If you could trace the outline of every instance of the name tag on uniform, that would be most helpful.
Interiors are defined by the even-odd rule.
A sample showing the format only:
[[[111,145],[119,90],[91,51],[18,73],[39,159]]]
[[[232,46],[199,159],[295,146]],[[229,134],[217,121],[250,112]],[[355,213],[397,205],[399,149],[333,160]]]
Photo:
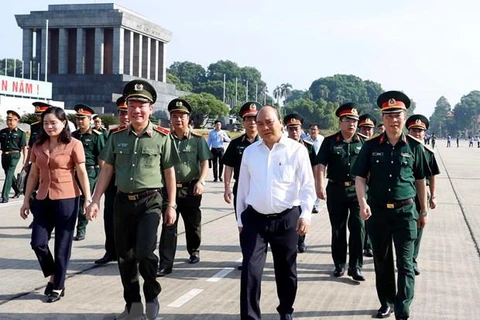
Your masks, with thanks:
[[[408,153],[401,153],[401,156],[404,157],[408,158],[412,156]]]
[[[372,152],[372,156],[377,156],[378,157],[383,156],[383,152]]]
[[[128,147],[128,143],[119,143],[117,146],[121,148],[125,148]]]

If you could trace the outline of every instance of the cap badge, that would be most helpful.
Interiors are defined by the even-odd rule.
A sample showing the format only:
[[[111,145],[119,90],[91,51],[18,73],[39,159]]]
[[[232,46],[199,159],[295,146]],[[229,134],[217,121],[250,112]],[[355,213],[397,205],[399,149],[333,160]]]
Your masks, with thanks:
[[[358,111],[354,108],[353,109],[352,107],[351,112],[353,115],[358,115]]]
[[[176,107],[182,107],[183,105],[182,101],[177,101],[176,103]]]
[[[84,109],[83,111],[83,108],[79,108],[78,111],[78,113],[83,113]]]
[[[365,123],[369,124],[373,124],[373,122],[370,118],[366,118],[365,121]]]
[[[256,107],[256,105],[254,104],[250,104],[249,109],[250,110],[257,110]]]
[[[415,122],[415,124],[420,125],[422,125],[423,124],[421,120],[419,119],[418,118]]]
[[[390,106],[394,106],[396,104],[396,100],[392,98],[390,100],[389,98],[388,105]]]
[[[136,85],[135,83],[134,90],[137,91],[142,91],[143,89],[143,84],[139,83],[137,83]]]

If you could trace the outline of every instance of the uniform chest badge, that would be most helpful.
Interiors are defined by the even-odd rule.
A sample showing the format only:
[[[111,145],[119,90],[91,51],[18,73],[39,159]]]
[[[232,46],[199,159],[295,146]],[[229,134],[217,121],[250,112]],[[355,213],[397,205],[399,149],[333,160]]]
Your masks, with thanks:
[[[407,153],[401,153],[402,158],[403,157],[410,158],[411,156],[411,154]]]
[[[121,148],[127,148],[128,147],[128,143],[118,143],[118,145],[117,146]]]
[[[380,157],[384,155],[384,153],[382,152],[372,152],[372,156],[376,157]]]

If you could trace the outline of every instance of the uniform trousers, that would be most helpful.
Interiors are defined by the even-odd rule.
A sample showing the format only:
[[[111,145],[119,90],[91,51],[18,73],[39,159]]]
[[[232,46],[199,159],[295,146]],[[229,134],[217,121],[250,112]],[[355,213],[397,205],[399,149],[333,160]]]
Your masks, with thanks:
[[[417,237],[414,242],[413,261],[414,268],[418,266],[417,258],[418,260],[419,251],[424,228],[421,228],[417,227]],[[420,203],[418,197],[415,197],[415,207],[418,213],[420,212],[421,206],[420,208]],[[430,200],[430,194],[431,193],[427,192],[427,199]]]
[[[223,164],[221,161],[222,158],[224,153],[224,149],[225,148],[222,147],[218,148],[212,148],[211,150],[213,158],[212,157],[213,167],[213,175],[215,180],[217,180],[217,178],[222,178],[223,170]]]
[[[276,285],[279,302],[277,309],[279,315],[292,314],[297,290],[297,272],[296,265],[298,236],[296,227],[300,214],[300,208],[297,206],[277,214],[266,215],[258,212],[250,206],[242,214],[243,229],[240,235],[240,241],[243,257],[241,278],[240,309],[242,320],[261,319],[260,303],[261,285],[261,280],[266,259],[267,249],[269,243],[272,252]]]
[[[105,243],[105,250],[108,255],[115,258],[117,257],[116,252],[114,238],[114,204],[116,196],[117,190],[115,183],[115,178],[116,177],[112,176],[110,183],[105,191],[104,204],[104,221]]]
[[[72,243],[79,202],[79,197],[56,200],[46,199],[33,201],[34,218],[32,227],[31,246],[36,255],[45,278],[54,275],[54,290],[60,290],[64,288],[66,274],[71,254]],[[55,235],[54,254],[51,253],[48,243],[50,239],[53,229],[55,229]]]
[[[146,302],[151,302],[157,297],[161,290],[160,284],[156,280],[156,272],[158,264],[158,258],[154,253],[157,241],[157,231],[162,212],[162,197],[158,191],[154,193],[140,198],[136,200],[129,200],[126,194],[118,192],[115,200],[114,231],[115,244],[118,257],[118,262],[119,270],[124,290],[124,299],[129,309],[133,303],[141,302],[140,289],[138,274],[139,272],[144,281],[143,289]]]
[[[77,231],[77,235],[85,235],[86,231],[86,228],[88,224],[88,221],[85,214],[83,210],[83,205],[85,201],[85,198],[82,194],[80,197],[80,201],[78,214]],[[99,168],[98,168],[94,166],[87,166],[87,173],[89,181],[91,194],[93,194],[93,192],[99,171]]]
[[[346,263],[347,249],[347,225],[350,232],[348,242],[349,264],[349,268],[357,268],[361,269],[363,266],[363,246],[365,235],[364,221],[360,216],[360,210],[354,187],[346,187],[341,184],[333,183],[329,182],[326,189],[327,197],[327,205],[332,232],[331,246],[332,256],[336,268],[344,268]]]
[[[10,189],[13,187],[15,194],[19,193],[17,186],[15,175],[15,171],[18,163],[20,159],[20,152],[17,152],[8,154],[2,153],[1,157],[2,167],[5,173],[5,177],[4,184],[2,190],[2,196],[3,200],[9,200],[9,195]]]
[[[413,201],[412,203],[396,209],[387,209],[385,203],[382,207],[379,203],[369,199],[372,215],[367,221],[367,226],[372,244],[375,270],[377,295],[382,306],[394,306],[395,313],[396,317],[408,317],[410,305],[414,296],[414,290],[415,278],[413,268],[413,259],[414,241],[417,235],[417,222],[418,216]],[[394,248],[398,271],[397,278],[398,285],[396,289],[395,276],[394,257],[393,252]],[[392,240],[395,247],[392,246]]]
[[[179,216],[181,215],[184,221],[186,241],[186,247],[189,254],[198,254],[201,242],[201,212],[200,208],[202,197],[202,195],[193,195],[193,187],[197,180],[193,182],[182,192],[182,188],[178,188],[176,200],[177,206],[177,218],[173,226],[162,225],[162,229],[159,246],[160,264],[160,268],[172,269],[174,261],[177,245],[177,232]]]

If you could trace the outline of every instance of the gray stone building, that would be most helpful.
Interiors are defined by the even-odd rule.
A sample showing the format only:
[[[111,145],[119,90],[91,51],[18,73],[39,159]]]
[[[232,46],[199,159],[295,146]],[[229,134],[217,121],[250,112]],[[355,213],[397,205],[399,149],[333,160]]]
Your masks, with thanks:
[[[127,82],[133,79],[142,78],[150,82],[157,89],[158,97],[155,107],[156,116],[164,115],[167,104],[172,99],[185,93],[176,90],[174,85],[166,83],[165,48],[172,37],[171,32],[149,21],[137,13],[112,3],[93,3],[89,4],[59,5],[48,5],[48,11],[32,11],[28,14],[15,15],[18,26],[23,29],[23,44],[22,59],[27,66],[31,60],[36,65],[40,65],[41,79],[46,79],[53,84],[52,95],[53,100],[65,101],[65,108],[71,108],[78,103],[85,103],[95,108],[99,112],[110,113],[116,110],[115,102]],[[25,78],[30,77],[30,68],[25,68]]]

